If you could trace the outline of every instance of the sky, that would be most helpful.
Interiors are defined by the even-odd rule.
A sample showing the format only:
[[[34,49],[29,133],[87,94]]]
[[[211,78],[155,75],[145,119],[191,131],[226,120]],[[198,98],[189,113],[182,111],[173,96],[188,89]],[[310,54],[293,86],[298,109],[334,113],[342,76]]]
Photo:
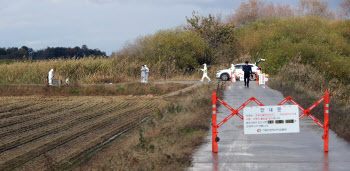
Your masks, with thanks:
[[[113,52],[121,49],[127,41],[132,41],[138,37],[154,33],[158,30],[163,29],[169,29],[181,25],[186,24],[186,16],[191,17],[193,10],[202,15],[215,14],[221,13],[222,16],[232,13],[244,0],[0,0],[0,47],[16,47],[27,46],[36,50],[48,47],[70,47],[81,46],[85,44],[92,49],[99,49],[106,52],[108,56]],[[288,4],[292,6],[297,6],[298,0],[267,0],[275,3]],[[329,8],[336,8],[344,0],[328,0]]]

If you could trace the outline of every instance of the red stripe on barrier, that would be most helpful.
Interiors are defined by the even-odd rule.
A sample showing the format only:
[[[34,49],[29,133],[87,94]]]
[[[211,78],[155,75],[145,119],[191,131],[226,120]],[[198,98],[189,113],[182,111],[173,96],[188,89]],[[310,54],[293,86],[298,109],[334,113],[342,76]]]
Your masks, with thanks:
[[[315,105],[311,106],[310,109],[309,107],[310,111],[315,107],[317,106]]]
[[[318,102],[318,104],[322,102],[324,100],[323,96]]]
[[[244,108],[245,106],[251,102],[250,98],[249,100],[248,100],[237,109],[237,113],[238,112]]]
[[[318,121],[317,123],[320,127],[324,128],[323,124]]]
[[[234,112],[232,113],[223,120],[218,124],[218,128],[221,126],[235,115],[237,112]]]
[[[245,106],[249,104],[252,100],[253,99],[250,99],[244,103]]]
[[[254,98],[254,101],[260,106],[264,106],[264,104],[263,104],[258,100]]]
[[[219,123],[217,126],[218,128],[222,126],[224,123]]]
[[[321,127],[324,128],[323,123],[322,125],[318,119],[317,119],[312,115],[308,113],[306,114],[316,123]]]
[[[305,109],[291,98],[289,98],[289,99],[293,104],[298,105],[300,110],[304,112],[305,110]]]
[[[286,103],[288,100],[288,98],[285,99],[278,104],[278,105],[282,105]]]
[[[235,110],[230,106],[222,100],[219,98],[217,98],[218,101],[227,108],[233,112],[235,112]]]
[[[239,113],[237,113],[237,116],[241,118],[243,121],[244,119],[244,117]]]
[[[324,97],[321,98],[321,99],[314,104],[309,108],[306,110],[309,112],[322,102],[324,99]]]

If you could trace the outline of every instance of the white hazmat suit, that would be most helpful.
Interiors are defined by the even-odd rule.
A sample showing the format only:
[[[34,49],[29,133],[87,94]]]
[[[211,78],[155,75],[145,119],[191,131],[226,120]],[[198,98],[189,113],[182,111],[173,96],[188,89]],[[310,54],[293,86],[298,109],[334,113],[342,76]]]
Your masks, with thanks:
[[[232,82],[236,82],[236,74],[235,76],[236,69],[234,65],[235,64],[231,64],[231,69],[230,67],[231,72],[231,76]]]
[[[141,69],[141,83],[145,83],[146,71],[146,67],[145,69],[144,64]]]
[[[209,83],[211,80],[208,76],[207,73],[207,65],[206,64],[202,64],[204,65],[204,69],[200,69],[203,71],[203,74],[201,82],[203,82],[204,78],[207,78]]]
[[[145,83],[148,83],[148,79],[149,69],[145,64],[145,69],[146,69],[145,73],[146,71],[145,78]]]
[[[49,85],[52,85],[52,80],[54,75],[53,74],[54,69],[51,69],[48,74],[48,77]]]

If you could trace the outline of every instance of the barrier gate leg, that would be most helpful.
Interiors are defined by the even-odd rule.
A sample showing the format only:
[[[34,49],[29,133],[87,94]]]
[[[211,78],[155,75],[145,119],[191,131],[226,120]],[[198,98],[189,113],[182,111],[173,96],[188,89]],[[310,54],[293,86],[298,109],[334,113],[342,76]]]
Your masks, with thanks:
[[[325,111],[324,116],[324,133],[323,137],[324,141],[324,151],[327,152],[328,152],[329,133],[329,94],[326,90],[325,95],[325,106],[324,113]]]
[[[216,125],[217,119],[217,115],[216,117],[217,109],[216,104],[217,98],[216,93],[215,91],[212,95],[212,132],[213,130],[212,135],[212,151],[215,153],[219,152],[218,151],[218,142],[216,141],[217,135],[218,131],[217,133],[217,123]]]

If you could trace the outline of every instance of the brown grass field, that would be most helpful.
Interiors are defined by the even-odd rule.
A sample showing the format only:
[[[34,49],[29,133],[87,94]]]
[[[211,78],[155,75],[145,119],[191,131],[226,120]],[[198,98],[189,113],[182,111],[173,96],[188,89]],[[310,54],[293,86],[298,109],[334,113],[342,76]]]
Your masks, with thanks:
[[[130,98],[117,96],[111,97],[94,96],[72,97],[50,97],[46,98],[40,97],[29,96],[25,97],[0,97],[0,170],[12,170],[16,168],[23,170],[41,170],[45,169],[56,170],[62,170],[68,168],[76,162],[83,153],[104,142],[114,135],[136,125],[146,118],[153,114],[154,109],[163,107],[165,102],[157,98]]]

